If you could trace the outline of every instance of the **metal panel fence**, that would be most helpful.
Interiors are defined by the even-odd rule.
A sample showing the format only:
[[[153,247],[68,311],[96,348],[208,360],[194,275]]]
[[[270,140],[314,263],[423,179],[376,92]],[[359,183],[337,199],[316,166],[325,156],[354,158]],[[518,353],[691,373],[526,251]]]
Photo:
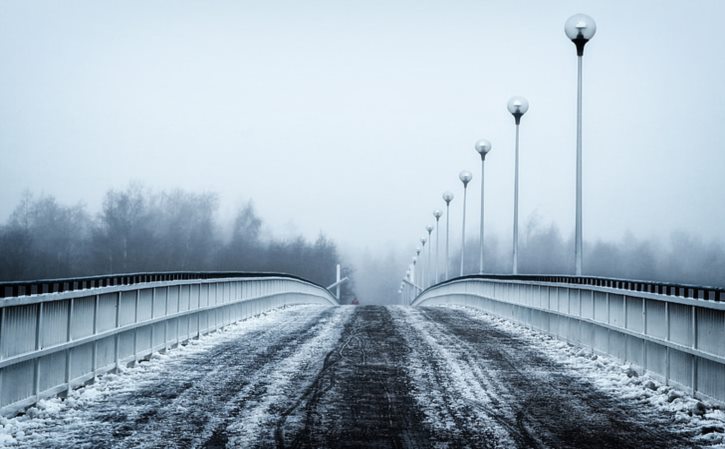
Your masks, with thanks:
[[[0,414],[7,416],[16,413],[43,398],[66,392],[72,388],[92,381],[100,374],[134,363],[152,354],[216,330],[247,317],[284,305],[315,303],[337,305],[335,297],[322,287],[292,276],[263,274],[258,277],[247,274],[237,277],[179,279],[171,280],[146,277],[145,281],[75,290],[66,289],[52,293],[33,294],[0,299]]]
[[[421,293],[412,303],[417,306],[454,304],[471,306],[552,334],[573,344],[590,348],[594,351],[611,355],[634,365],[667,383],[688,389],[694,394],[725,403],[725,302],[674,296],[667,294],[590,285],[575,285],[568,283],[472,278],[461,278],[434,286]]]

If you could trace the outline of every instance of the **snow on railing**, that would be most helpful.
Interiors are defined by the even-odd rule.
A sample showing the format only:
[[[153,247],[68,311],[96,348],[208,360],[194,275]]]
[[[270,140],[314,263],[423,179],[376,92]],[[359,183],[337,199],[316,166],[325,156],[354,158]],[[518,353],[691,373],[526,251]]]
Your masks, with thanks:
[[[570,282],[576,277],[560,276],[485,276],[475,275],[453,279],[428,288],[411,302],[415,306],[457,304],[471,306],[508,319],[518,321],[561,338],[571,343],[614,356],[650,373],[666,382],[690,389],[694,394],[725,402],[725,304],[718,289],[690,286],[679,286],[676,290],[664,289],[667,284],[643,283],[628,281],[619,284],[596,278],[586,278],[587,282]],[[713,291],[719,292],[714,298],[709,292]]]
[[[99,375],[136,362],[160,351],[216,330],[245,318],[280,306],[305,303],[339,304],[331,292],[320,286],[294,276],[268,273],[150,273],[61,280],[15,283],[18,294],[0,300],[0,415],[11,415],[35,403],[40,399],[66,392],[72,388],[92,381]]]

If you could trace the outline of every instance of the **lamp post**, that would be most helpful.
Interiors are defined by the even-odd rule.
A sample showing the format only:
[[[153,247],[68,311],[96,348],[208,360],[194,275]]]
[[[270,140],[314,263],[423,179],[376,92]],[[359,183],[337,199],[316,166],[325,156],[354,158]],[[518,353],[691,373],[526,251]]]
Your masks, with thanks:
[[[514,200],[514,213],[513,236],[513,275],[518,274],[518,208],[519,174],[519,127],[521,118],[527,111],[529,106],[527,100],[522,97],[512,97],[509,101],[507,106],[510,113],[514,116],[516,129],[515,138],[515,177]]]
[[[432,274],[431,269],[431,249],[432,245],[431,234],[433,230],[433,226],[428,224],[425,228],[428,234],[427,238],[429,243],[428,246],[428,253],[426,263],[426,278],[427,282],[426,286],[431,283]]]
[[[412,283],[417,286],[418,285],[417,278],[416,268],[417,260],[417,256],[413,256],[412,261]],[[416,252],[416,254],[420,254],[420,249],[418,248]],[[417,295],[417,290],[415,291],[416,295]]]
[[[424,288],[426,280],[426,274],[425,270],[427,269],[427,265],[424,263],[426,259],[422,258],[421,257],[420,278],[420,284],[421,289]],[[426,237],[421,237],[420,239],[422,251],[424,252],[427,240],[426,241]]]
[[[445,247],[446,255],[444,263],[445,265],[445,280],[449,279],[449,249],[450,227],[450,202],[455,198],[452,192],[447,191],[443,193],[442,197],[446,204],[446,243]]]
[[[593,37],[596,32],[596,24],[592,18],[583,14],[576,14],[568,19],[565,24],[565,32],[568,38],[576,45],[578,65],[577,88],[577,127],[576,156],[576,214],[575,237],[575,253],[576,275],[580,276],[582,272],[583,246],[582,215],[582,78],[583,56],[584,48],[587,42]]]
[[[410,266],[409,264],[408,269],[405,273],[405,277],[403,278],[407,281],[405,284],[405,299],[409,304],[410,302],[410,283],[409,285],[410,279]]]
[[[411,295],[410,284],[406,284],[407,294],[407,298],[406,299],[409,304],[412,300]],[[408,271],[407,269],[405,279],[407,279],[408,283],[412,282],[411,277],[411,270],[409,265]]]
[[[484,181],[485,159],[486,155],[491,149],[491,144],[488,140],[482,139],[475,143],[475,148],[481,157],[481,196],[480,219],[479,244],[480,248],[479,267],[479,273],[483,273],[484,269],[484,194]]]
[[[436,240],[435,263],[435,283],[437,284],[439,281],[439,239],[440,241],[439,234],[439,220],[442,215],[441,211],[437,209],[433,211],[433,215],[436,221]]]
[[[460,276],[464,275],[463,274],[464,263],[465,245],[466,216],[466,208],[467,186],[472,178],[472,174],[468,171],[464,170],[459,173],[459,178],[463,185],[464,190],[463,201],[462,233],[461,249],[460,262]]]

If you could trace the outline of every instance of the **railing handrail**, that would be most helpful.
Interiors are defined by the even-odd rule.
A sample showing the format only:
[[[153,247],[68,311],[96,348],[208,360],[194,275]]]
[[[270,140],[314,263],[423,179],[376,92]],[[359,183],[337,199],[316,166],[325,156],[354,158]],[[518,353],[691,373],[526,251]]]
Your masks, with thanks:
[[[413,300],[412,306],[429,306],[455,304],[477,308],[552,334],[571,343],[605,353],[657,375],[667,383],[690,389],[697,396],[701,395],[719,402],[725,401],[725,385],[722,381],[725,370],[725,352],[722,345],[725,338],[725,329],[722,325],[725,314],[725,302],[723,297],[704,297],[703,292],[717,292],[721,295],[722,289],[687,286],[687,290],[675,292],[680,296],[648,291],[654,290],[657,283],[642,282],[647,288],[635,285],[640,290],[624,289],[634,287],[628,284],[621,288],[609,285],[592,285],[588,283],[566,283],[564,278],[558,276],[553,283],[550,276],[509,276],[469,275],[448,280],[431,287]],[[676,284],[668,286],[685,288]]]
[[[91,278],[16,283],[23,290],[23,296],[5,297],[0,302],[0,415],[12,414],[44,398],[69,390],[104,373],[168,348],[254,315],[282,306],[301,304],[339,305],[338,300],[328,289],[295,276],[272,273],[196,273],[146,273],[129,275],[99,276]],[[55,291],[38,293],[38,287]]]
[[[452,278],[427,287],[418,296],[433,288],[448,284],[457,281],[472,279],[481,279],[511,281],[520,281],[567,284],[611,288],[630,291],[650,293],[695,299],[709,300],[718,302],[725,301],[725,288],[702,286],[691,284],[674,283],[603,277],[595,276],[521,274],[517,275],[505,274],[470,274]]]
[[[0,281],[0,298],[9,298],[51,293],[57,293],[94,288],[137,284],[153,282],[181,280],[195,280],[233,278],[245,278],[284,277],[299,280],[325,289],[325,287],[300,276],[281,272],[245,272],[223,271],[180,271],[178,272],[145,272],[112,274],[67,278],[15,281]]]

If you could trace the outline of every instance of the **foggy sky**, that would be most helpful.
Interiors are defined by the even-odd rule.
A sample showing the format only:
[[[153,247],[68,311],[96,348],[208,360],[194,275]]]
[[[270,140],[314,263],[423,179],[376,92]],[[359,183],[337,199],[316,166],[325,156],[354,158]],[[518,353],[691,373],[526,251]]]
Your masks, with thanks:
[[[725,9],[723,1],[557,1],[438,1],[183,2],[7,1],[0,4],[0,171],[0,219],[5,220],[25,189],[52,194],[68,204],[82,200],[95,212],[107,188],[122,188],[138,180],[153,188],[180,188],[219,192],[224,215],[250,197],[263,217],[280,234],[300,232],[312,238],[321,230],[347,249],[413,247],[446,188],[454,191],[456,220],[460,211],[461,186],[456,176],[461,169],[472,170],[469,235],[476,235],[481,161],[472,146],[483,136],[493,142],[486,173],[487,230],[510,235],[513,191],[513,121],[505,106],[510,95],[526,95],[531,105],[521,127],[521,218],[535,213],[570,234],[574,221],[576,51],[563,33],[564,20],[581,11],[597,19],[598,32],[586,49],[584,72],[584,240],[616,239],[629,230],[639,236],[666,236],[677,229],[720,241],[725,240],[725,126],[725,35],[720,28]]]

